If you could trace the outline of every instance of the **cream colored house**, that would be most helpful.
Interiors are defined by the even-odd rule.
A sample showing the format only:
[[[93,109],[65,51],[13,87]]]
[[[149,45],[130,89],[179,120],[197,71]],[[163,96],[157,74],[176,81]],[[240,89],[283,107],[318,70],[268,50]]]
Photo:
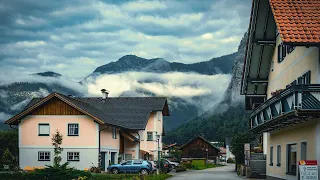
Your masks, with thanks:
[[[320,1],[312,0],[253,0],[249,29],[249,33],[242,81],[241,94],[246,95],[246,109],[251,110],[251,116],[249,122],[251,130],[258,135],[263,135],[263,149],[265,154],[267,154],[267,179],[279,179],[298,180],[298,164],[299,160],[317,160],[320,165],[320,55]]]
[[[53,164],[53,147],[51,143],[51,136],[58,130],[63,136],[62,149],[62,162],[70,162],[70,165],[78,169],[84,169],[100,165],[105,170],[109,164],[134,159],[158,159],[158,152],[162,152],[163,116],[168,116],[169,112],[166,98],[158,97],[126,97],[114,98],[108,97],[105,91],[103,91],[103,97],[76,97],[66,96],[55,92],[43,98],[33,98],[23,111],[9,119],[5,123],[19,130],[19,164],[22,169],[29,169],[35,167],[42,167]]]

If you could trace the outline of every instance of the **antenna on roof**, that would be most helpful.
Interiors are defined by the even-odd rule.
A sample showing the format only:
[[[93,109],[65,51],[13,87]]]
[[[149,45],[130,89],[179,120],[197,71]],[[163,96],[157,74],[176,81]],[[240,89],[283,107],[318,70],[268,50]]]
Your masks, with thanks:
[[[108,97],[109,91],[108,91],[105,89],[101,89],[102,95],[102,99],[107,99]]]

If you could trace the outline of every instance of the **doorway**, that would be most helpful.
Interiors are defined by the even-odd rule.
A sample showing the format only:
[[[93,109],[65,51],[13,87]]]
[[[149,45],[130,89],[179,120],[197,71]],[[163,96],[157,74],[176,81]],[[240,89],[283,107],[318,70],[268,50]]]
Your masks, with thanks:
[[[101,167],[104,172],[106,168],[105,169],[106,165],[105,167],[106,163],[105,165],[106,156],[105,158],[106,154],[105,152],[101,152]]]

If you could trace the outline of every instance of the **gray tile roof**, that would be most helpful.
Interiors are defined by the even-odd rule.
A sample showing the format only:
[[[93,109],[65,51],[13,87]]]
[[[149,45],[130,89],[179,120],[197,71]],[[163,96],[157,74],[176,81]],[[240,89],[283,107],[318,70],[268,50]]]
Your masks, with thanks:
[[[166,98],[162,97],[120,97],[116,98],[110,97],[106,99],[102,99],[101,97],[71,97],[60,94],[58,94],[67,100],[81,109],[89,113],[108,124],[128,129],[136,130],[145,129],[148,120],[151,112],[156,111],[162,111],[166,105]],[[25,109],[30,107],[41,100],[41,98],[33,98],[30,102]]]

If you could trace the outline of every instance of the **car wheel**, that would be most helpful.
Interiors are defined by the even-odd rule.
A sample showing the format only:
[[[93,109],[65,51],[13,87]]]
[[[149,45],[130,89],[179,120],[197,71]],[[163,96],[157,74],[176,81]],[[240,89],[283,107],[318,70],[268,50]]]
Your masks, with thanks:
[[[119,170],[116,168],[114,168],[111,170],[112,174],[119,174]]]
[[[139,172],[144,175],[148,174],[148,170],[147,169],[143,169]]]

